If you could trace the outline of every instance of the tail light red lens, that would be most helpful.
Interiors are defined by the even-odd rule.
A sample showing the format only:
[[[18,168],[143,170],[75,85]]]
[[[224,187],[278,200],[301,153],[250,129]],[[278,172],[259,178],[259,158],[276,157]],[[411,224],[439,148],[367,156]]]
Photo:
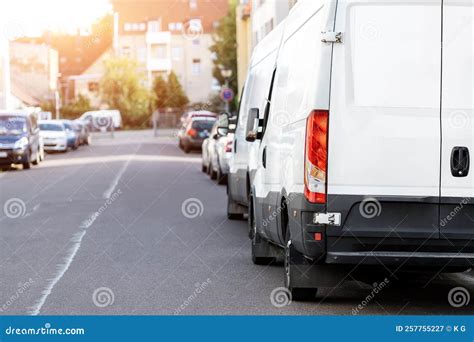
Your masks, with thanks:
[[[193,137],[197,137],[198,133],[194,128],[192,128],[188,130],[187,133],[189,136]]]
[[[233,141],[231,140],[227,142],[225,146],[225,152],[232,152],[232,147]]]
[[[325,110],[313,110],[307,120],[306,133],[305,164],[305,196],[308,201],[312,203],[326,203],[327,187],[326,177],[327,173],[328,137],[328,126],[329,112]]]

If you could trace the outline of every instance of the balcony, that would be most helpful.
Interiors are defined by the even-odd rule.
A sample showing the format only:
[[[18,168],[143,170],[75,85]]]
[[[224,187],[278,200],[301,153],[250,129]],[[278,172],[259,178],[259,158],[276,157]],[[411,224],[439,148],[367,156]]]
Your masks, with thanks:
[[[146,34],[146,43],[150,45],[151,44],[170,44],[171,40],[171,32],[167,31],[157,31],[159,32],[152,31],[148,31]]]

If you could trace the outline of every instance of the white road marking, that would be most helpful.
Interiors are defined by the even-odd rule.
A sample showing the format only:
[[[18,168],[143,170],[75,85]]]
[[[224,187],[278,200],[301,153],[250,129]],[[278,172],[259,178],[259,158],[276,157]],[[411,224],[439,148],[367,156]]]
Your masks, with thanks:
[[[109,199],[118,184],[119,181],[121,177],[130,163],[131,162],[131,158],[124,163],[119,171],[115,177],[113,181],[109,187],[103,194],[103,198],[108,199]]]
[[[51,279],[47,286],[42,292],[42,296],[28,312],[28,314],[35,316],[39,314],[47,299],[55,286],[61,279],[68,270],[81,246],[81,243],[87,231],[87,229],[91,227],[97,218],[97,215],[91,214],[89,218],[83,221],[80,226],[82,230],[75,234],[69,242],[73,244],[63,263],[57,265],[57,271],[55,277]],[[104,194],[104,198],[110,198],[110,197],[131,160],[130,158],[121,168],[108,189]]]
[[[51,279],[49,283],[46,287],[42,292],[42,296],[36,303],[28,312],[28,314],[36,316],[40,313],[41,309],[49,295],[50,295],[54,287],[60,280],[64,275],[69,268],[80,247],[82,240],[86,233],[86,230],[82,230],[74,235],[70,242],[73,244],[69,252],[67,257],[64,259],[64,263],[57,265],[57,272],[54,278]]]

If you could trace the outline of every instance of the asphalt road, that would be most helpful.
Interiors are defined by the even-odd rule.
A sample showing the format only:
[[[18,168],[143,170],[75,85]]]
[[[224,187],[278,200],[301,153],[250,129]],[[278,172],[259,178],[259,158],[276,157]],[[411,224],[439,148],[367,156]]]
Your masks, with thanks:
[[[93,314],[131,315],[178,314],[225,314],[353,315],[357,306],[362,305],[356,314],[467,314],[473,312],[474,297],[469,305],[457,309],[448,303],[448,292],[455,287],[463,287],[474,296],[474,273],[435,276],[414,276],[398,281],[392,279],[374,296],[372,286],[351,280],[333,291],[322,290],[317,301],[309,303],[292,302],[288,305],[272,305],[271,292],[283,285],[283,267],[275,265],[266,267],[252,265],[246,222],[227,221],[225,187],[217,185],[202,173],[199,153],[186,155],[177,148],[176,138],[163,136],[154,139],[150,131],[142,132],[118,132],[113,140],[102,135],[91,145],[70,153],[49,155],[43,164],[30,170],[12,169],[0,174],[0,314],[80,315]]]

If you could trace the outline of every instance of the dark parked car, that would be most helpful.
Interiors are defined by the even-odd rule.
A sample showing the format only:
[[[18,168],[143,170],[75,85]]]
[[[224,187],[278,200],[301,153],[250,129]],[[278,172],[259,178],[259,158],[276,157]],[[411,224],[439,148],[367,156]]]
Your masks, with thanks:
[[[195,117],[190,119],[188,123],[181,128],[178,134],[179,140],[179,147],[188,153],[192,150],[201,150],[203,141],[208,137],[211,130],[217,118],[211,117]]]
[[[36,115],[25,111],[0,111],[0,164],[4,166],[15,164],[22,164],[24,169],[29,169],[32,163],[36,165],[41,161],[43,153],[43,148],[39,132]]]

